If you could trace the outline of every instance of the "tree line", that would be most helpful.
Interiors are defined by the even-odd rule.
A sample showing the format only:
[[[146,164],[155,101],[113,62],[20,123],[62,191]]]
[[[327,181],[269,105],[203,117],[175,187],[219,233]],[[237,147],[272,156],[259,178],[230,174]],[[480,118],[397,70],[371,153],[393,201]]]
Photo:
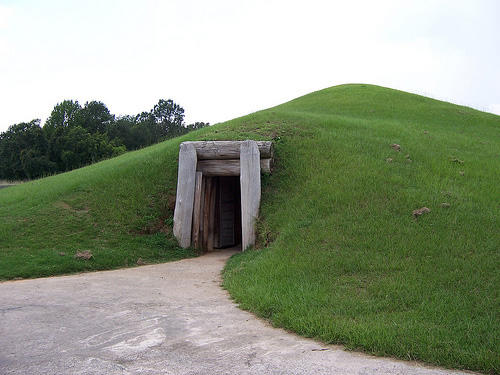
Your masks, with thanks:
[[[0,134],[0,180],[17,180],[32,179],[75,169],[132,150],[138,149],[209,125],[208,123],[198,122],[188,125],[184,124],[184,109],[171,99],[165,100],[161,99],[150,111],[133,116],[114,116],[103,102],[97,101],[86,102],[82,107],[77,101],[66,100],[56,105],[42,127],[39,119],[12,125],[4,132]]]

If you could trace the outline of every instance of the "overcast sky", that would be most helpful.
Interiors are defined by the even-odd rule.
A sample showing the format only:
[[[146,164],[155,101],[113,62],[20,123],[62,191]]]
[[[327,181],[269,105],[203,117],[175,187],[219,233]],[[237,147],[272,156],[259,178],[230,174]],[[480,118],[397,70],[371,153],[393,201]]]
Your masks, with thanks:
[[[216,123],[272,106],[316,90],[344,83],[371,83],[409,91],[500,114],[500,0],[372,1],[210,0],[170,0],[166,1],[90,0],[0,0],[0,132],[10,125],[38,118],[45,120],[56,103],[72,98],[82,103],[92,100],[102,100],[114,114],[135,114],[151,108],[161,98],[172,99],[185,108],[187,122],[202,121]]]

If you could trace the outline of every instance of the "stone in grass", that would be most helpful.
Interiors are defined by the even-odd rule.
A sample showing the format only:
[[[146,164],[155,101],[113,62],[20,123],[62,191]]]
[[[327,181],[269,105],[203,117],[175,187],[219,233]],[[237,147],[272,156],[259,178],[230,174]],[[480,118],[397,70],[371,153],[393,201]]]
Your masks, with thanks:
[[[61,256],[65,256],[67,254],[64,252],[59,252],[60,257]]]
[[[428,134],[429,132],[426,130],[424,130],[424,134]]]
[[[76,259],[89,260],[94,257],[93,256],[92,253],[88,250],[84,250],[86,251],[77,251],[74,257]]]
[[[422,215],[431,211],[430,209],[426,207],[422,207],[422,208],[414,210],[412,213],[415,219]]]
[[[391,158],[387,158],[386,161],[388,163],[390,163],[394,160]]]
[[[452,205],[448,204],[450,203],[445,202],[441,203],[441,207],[446,208],[448,208]]]
[[[393,150],[398,151],[402,150],[401,149],[401,146],[398,144],[391,144],[391,146],[390,146]]]
[[[459,174],[462,176],[464,176],[465,172],[463,171],[459,171]]]
[[[146,265],[146,262],[143,261],[142,258],[138,258],[138,259],[136,263],[136,264],[140,266],[142,265]]]

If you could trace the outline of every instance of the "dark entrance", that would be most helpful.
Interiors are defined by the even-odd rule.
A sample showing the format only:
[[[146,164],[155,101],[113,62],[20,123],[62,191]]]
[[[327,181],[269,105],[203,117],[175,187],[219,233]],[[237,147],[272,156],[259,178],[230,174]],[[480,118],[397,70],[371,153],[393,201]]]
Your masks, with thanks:
[[[206,251],[211,251],[215,249],[234,247],[240,245],[242,241],[241,206],[241,197],[240,180],[239,176],[203,176],[201,179],[199,194],[199,209],[196,208],[198,204],[195,202],[195,213],[199,211],[199,215],[194,215],[192,232],[193,246]]]
[[[215,214],[215,235],[214,248],[222,248],[233,247],[241,243],[241,197],[239,176],[233,176],[229,177],[216,177],[217,181],[217,186]]]

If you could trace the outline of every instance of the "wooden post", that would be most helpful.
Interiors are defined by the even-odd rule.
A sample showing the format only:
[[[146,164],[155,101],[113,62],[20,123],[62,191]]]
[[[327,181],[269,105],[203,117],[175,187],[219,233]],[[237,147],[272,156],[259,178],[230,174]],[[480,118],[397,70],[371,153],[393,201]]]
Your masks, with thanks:
[[[250,246],[255,245],[256,236],[255,225],[259,210],[261,194],[260,158],[259,149],[256,142],[248,140],[241,143],[240,150],[240,169],[241,202],[242,222],[242,251],[246,250]]]
[[[200,241],[199,240],[200,231],[201,215],[201,209],[202,187],[202,180],[203,176],[202,172],[196,172],[195,186],[194,199],[193,216],[192,233],[192,243],[194,248],[199,248]]]
[[[212,181],[215,177],[204,177],[204,188],[202,206],[202,211],[203,215],[202,220],[202,228],[203,228],[201,240],[203,250],[208,250],[209,234],[209,224],[211,212],[210,211],[210,196],[212,188]]]
[[[191,245],[191,236],[193,212],[196,168],[197,161],[196,148],[191,144],[182,143],[180,146],[179,156],[178,179],[176,201],[174,216],[174,225],[173,232],[181,247],[186,248]]]
[[[215,208],[217,188],[218,177],[212,177],[211,182],[211,187],[208,204],[209,204],[208,228],[208,238],[206,250],[209,251],[214,251],[215,223]]]
[[[204,233],[206,229],[205,230],[204,223],[204,209],[205,195],[207,178],[203,174],[202,178],[201,185],[200,216],[200,221],[199,244],[199,249],[204,249],[203,244]]]

